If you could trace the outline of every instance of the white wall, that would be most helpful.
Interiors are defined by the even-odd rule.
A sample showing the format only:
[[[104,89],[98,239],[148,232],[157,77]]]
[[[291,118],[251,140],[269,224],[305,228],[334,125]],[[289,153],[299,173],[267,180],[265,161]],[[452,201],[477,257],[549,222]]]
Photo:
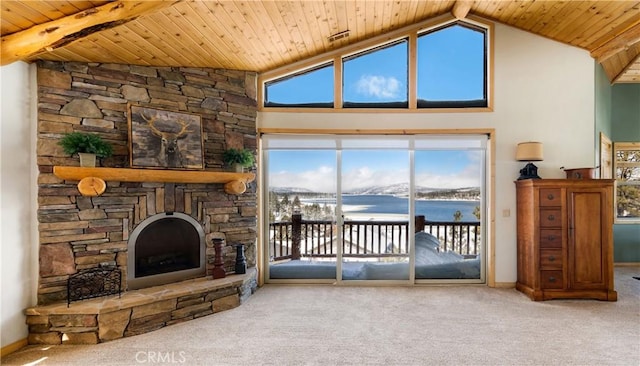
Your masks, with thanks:
[[[594,146],[594,61],[587,51],[572,47],[503,25],[495,24],[494,82],[494,111],[481,113],[368,113],[286,113],[258,112],[258,128],[363,129],[430,129],[442,129],[457,128],[463,129],[492,128],[496,130],[496,195],[495,199],[496,237],[496,282],[516,282],[516,256],[515,181],[524,164],[514,160],[517,143],[525,141],[543,141],[545,160],[537,163],[539,175],[544,178],[564,178],[564,173],[559,167],[574,168],[593,166]],[[512,214],[508,217],[502,217],[502,211],[508,208]]]
[[[37,169],[35,149],[36,129],[35,94],[35,67],[22,62],[18,62],[0,68],[0,97],[1,101],[0,124],[0,238],[1,255],[0,262],[1,286],[0,290],[1,296],[0,320],[1,328],[1,346],[3,347],[26,338],[28,331],[23,313],[24,309],[36,304],[37,272],[38,265],[37,202]]]

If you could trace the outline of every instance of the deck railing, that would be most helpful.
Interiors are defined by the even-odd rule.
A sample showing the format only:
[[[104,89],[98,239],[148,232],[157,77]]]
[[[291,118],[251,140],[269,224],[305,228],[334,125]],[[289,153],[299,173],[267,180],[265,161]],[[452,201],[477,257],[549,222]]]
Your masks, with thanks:
[[[269,223],[269,230],[270,260],[297,259],[304,257],[329,258],[337,256],[337,231],[335,222],[328,220],[303,220],[301,214],[292,214],[292,221]],[[405,221],[375,221],[345,220],[342,229],[342,257],[359,258],[368,257],[378,258],[407,256],[409,252],[409,223]],[[474,256],[478,254],[480,249],[480,222],[436,221],[426,220],[424,216],[415,216],[415,232],[425,231],[439,238],[441,251],[453,251],[466,256]]]

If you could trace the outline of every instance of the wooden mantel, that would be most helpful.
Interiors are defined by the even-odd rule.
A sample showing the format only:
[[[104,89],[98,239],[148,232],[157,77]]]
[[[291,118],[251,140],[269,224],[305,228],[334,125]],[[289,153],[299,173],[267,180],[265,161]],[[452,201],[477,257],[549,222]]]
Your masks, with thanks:
[[[94,190],[87,190],[80,187],[84,184],[93,187],[96,182],[114,181],[125,182],[162,182],[185,183],[223,183],[226,194],[243,194],[246,190],[246,184],[255,180],[255,174],[251,173],[220,172],[208,171],[161,170],[120,168],[110,168],[98,167],[92,168],[84,167],[62,166],[54,166],[53,174],[59,178],[67,180],[76,180],[81,182],[78,185],[80,192],[84,195],[98,195],[102,193]]]

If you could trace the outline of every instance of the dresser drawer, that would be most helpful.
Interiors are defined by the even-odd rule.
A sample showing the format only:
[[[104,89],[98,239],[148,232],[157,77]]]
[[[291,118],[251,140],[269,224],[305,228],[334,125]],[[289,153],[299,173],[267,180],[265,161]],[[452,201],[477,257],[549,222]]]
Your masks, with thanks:
[[[563,278],[563,271],[559,270],[541,270],[540,273],[540,284],[542,289],[564,289]]]
[[[562,218],[561,213],[562,213],[560,209],[540,209],[539,217],[540,223],[540,227],[562,228]]]
[[[547,269],[559,269],[561,270],[563,266],[563,262],[562,251],[561,249],[540,249],[540,268],[544,270]]]
[[[540,230],[539,244],[541,248],[562,248],[562,230],[545,229]]]
[[[561,206],[561,189],[557,188],[548,188],[544,189],[539,189],[539,204],[541,207],[556,206]]]

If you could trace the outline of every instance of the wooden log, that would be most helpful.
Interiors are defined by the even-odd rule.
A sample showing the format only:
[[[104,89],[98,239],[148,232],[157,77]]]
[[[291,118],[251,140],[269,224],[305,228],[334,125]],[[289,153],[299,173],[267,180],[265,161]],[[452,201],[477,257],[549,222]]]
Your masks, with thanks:
[[[100,31],[124,24],[135,19],[140,16],[152,13],[165,8],[170,7],[183,0],[175,1],[115,1],[49,22],[37,25],[23,31],[2,37],[1,44],[1,66],[35,55],[62,47]]]
[[[624,51],[636,43],[640,42],[640,19],[634,25],[615,35],[605,43],[590,51],[590,54],[597,62],[602,63],[619,52]]]
[[[132,182],[151,182],[184,183],[204,184],[209,183],[221,183],[225,184],[224,189],[227,194],[243,194],[246,190],[246,184],[255,180],[255,173],[249,173],[219,172],[207,171],[188,171],[166,170],[135,169],[121,168],[94,168],[63,166],[54,166],[54,175],[61,179],[77,181],[82,181],[83,189],[79,184],[78,188],[83,195],[95,195],[94,186],[98,184],[100,181],[106,185],[105,181]]]
[[[81,179],[77,186],[80,193],[84,196],[98,196],[104,193],[106,189],[106,183],[103,179],[94,177],[86,177]]]
[[[457,0],[454,4],[451,12],[452,12],[453,16],[458,19],[465,19],[468,14],[472,6],[473,2],[474,1],[469,1]]]
[[[235,180],[243,181],[247,183],[252,182],[255,178],[255,174],[251,173],[220,172],[210,171],[157,170],[149,169],[109,168],[99,167],[93,168],[65,166],[54,166],[54,174],[59,178],[67,180],[80,180],[86,177],[97,177],[107,181],[134,182],[163,182],[186,183],[226,183]]]
[[[224,189],[227,194],[233,194],[238,195],[244,193],[246,190],[246,184],[243,182],[238,180],[234,180],[229,182],[224,185]]]

